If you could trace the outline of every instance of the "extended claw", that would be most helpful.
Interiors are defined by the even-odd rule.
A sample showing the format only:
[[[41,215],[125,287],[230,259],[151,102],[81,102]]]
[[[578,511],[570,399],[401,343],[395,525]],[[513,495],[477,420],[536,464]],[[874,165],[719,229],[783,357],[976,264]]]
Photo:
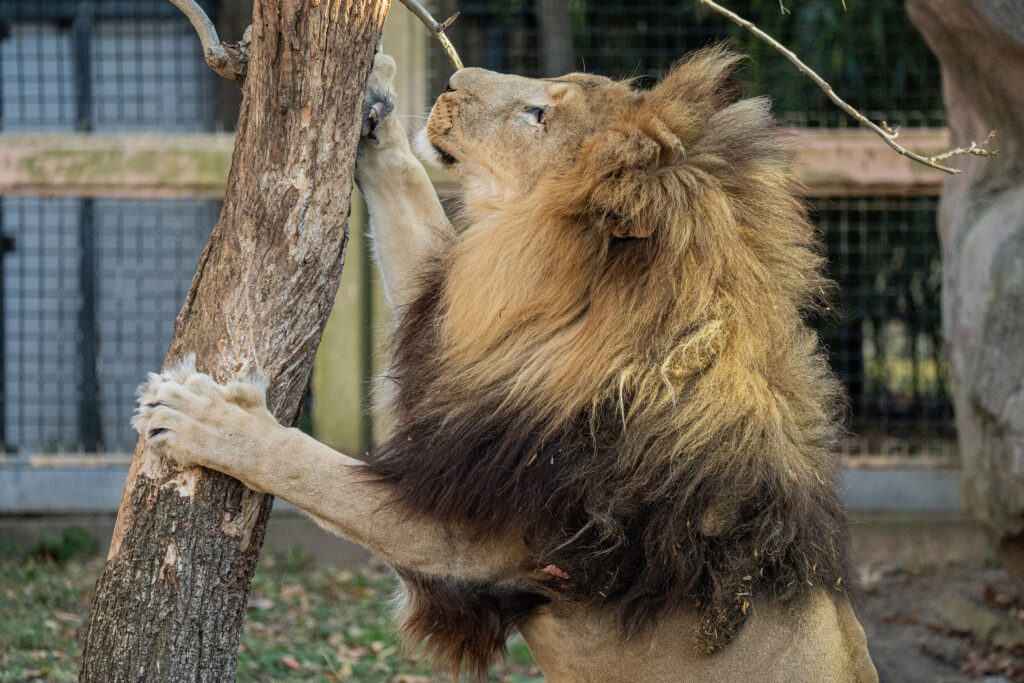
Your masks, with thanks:
[[[395,110],[394,98],[388,93],[372,90],[367,93],[363,116],[362,135],[372,140],[376,140],[375,132],[383,120]]]
[[[389,55],[377,54],[368,80],[366,97],[364,102],[361,131],[363,137],[376,141],[375,131],[395,109],[395,101],[393,83],[395,71],[395,62]]]

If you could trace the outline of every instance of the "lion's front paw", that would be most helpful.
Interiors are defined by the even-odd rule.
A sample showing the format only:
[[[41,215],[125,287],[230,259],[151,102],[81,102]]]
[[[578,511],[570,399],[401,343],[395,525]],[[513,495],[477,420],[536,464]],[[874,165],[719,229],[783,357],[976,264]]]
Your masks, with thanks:
[[[209,376],[196,371],[194,356],[190,356],[159,374],[152,373],[138,391],[138,406],[131,425],[145,438],[147,448],[157,456],[171,458],[186,465],[201,465],[232,474],[238,460],[259,438],[258,434],[275,421],[267,409],[265,400],[266,380],[237,380],[225,385],[218,384]]]
[[[368,80],[367,91],[362,112],[361,127],[361,136],[379,145],[385,143],[391,126],[387,125],[392,119],[395,109],[395,96],[393,82],[396,66],[393,58],[383,54],[377,54]]]

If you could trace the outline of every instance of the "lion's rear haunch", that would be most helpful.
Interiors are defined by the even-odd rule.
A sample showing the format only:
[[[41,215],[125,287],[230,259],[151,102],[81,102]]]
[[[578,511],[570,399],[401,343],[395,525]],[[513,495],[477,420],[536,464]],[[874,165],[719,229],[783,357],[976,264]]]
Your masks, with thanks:
[[[727,78],[739,58],[722,49],[697,52],[650,91],[639,92],[620,82],[587,86],[605,103],[601,119],[567,167],[554,171],[508,210],[475,208],[467,197],[467,226],[424,276],[424,294],[406,312],[396,335],[393,364],[384,382],[396,382],[395,426],[371,466],[395,487],[397,502],[419,515],[457,522],[482,537],[522,535],[539,569],[552,564],[560,571],[536,574],[537,592],[616,606],[625,637],[638,635],[666,610],[697,608],[700,643],[709,653],[727,643],[748,613],[772,601],[797,598],[812,585],[842,591],[846,585],[846,519],[835,492],[834,434],[841,392],[803,315],[828,288],[815,235],[787,170],[787,156],[762,100],[736,100]],[[486,666],[490,653],[464,652],[474,667]]]

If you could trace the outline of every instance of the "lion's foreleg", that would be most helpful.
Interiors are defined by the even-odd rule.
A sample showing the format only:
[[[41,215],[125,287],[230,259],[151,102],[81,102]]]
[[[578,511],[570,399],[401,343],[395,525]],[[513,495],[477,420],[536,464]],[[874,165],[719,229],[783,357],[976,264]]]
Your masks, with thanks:
[[[374,253],[380,267],[386,297],[392,310],[400,309],[418,295],[417,280],[424,262],[439,252],[450,235],[451,226],[424,167],[412,152],[405,130],[394,114],[394,94],[392,84],[394,61],[386,55],[378,55],[370,78],[364,110],[363,135],[357,157],[356,182],[367,204]]]
[[[393,149],[379,152],[371,165],[374,178],[359,183],[368,207],[370,230],[374,254],[380,269],[386,298],[392,310],[399,310],[419,295],[417,284],[424,263],[442,248],[451,228],[424,168],[414,157]]]
[[[413,517],[388,501],[388,485],[375,481],[365,464],[325,446],[298,430],[281,427],[265,406],[263,385],[242,380],[221,386],[186,362],[154,376],[142,387],[134,426],[146,438],[147,457],[170,457],[184,464],[212,468],[239,479],[253,489],[274,494],[304,509],[327,529],[372,550],[394,566],[419,573],[483,581],[499,575],[511,556],[509,548],[485,548],[468,541],[454,529]]]

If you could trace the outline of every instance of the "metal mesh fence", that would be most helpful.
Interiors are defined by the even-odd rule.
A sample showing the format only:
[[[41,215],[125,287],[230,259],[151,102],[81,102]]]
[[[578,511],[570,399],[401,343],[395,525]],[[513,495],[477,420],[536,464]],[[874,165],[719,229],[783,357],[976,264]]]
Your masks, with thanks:
[[[805,126],[856,126],[829,102],[822,91],[779,54],[739,27],[693,0],[629,2],[622,0],[462,0],[440,0],[434,3],[439,16],[458,10],[461,15],[449,31],[466,65],[530,76],[555,76],[545,65],[545,47],[567,53],[568,68],[617,77],[639,77],[641,82],[659,77],[685,53],[726,39],[750,58],[738,76],[745,93],[771,96],[776,115],[789,124]],[[724,4],[778,38],[870,117],[905,126],[936,126],[945,123],[937,62],[907,18],[901,0],[847,2],[845,11],[839,0],[783,0],[789,13],[781,13],[779,0],[735,0]],[[441,91],[451,68],[439,50],[431,51],[434,92]],[[542,13],[563,14],[561,22],[544,23]],[[553,26],[545,34],[542,26]],[[558,30],[567,24],[568,32]]]
[[[135,441],[126,424],[136,382],[162,359],[177,311],[218,210],[216,201],[0,198],[0,227],[8,249],[0,264],[0,450],[22,453],[124,450]],[[845,449],[851,453],[949,453],[953,447],[948,364],[943,356],[939,325],[939,249],[935,235],[935,198],[817,199],[813,205],[829,252],[831,273],[840,285],[839,316],[818,322],[833,364],[849,390],[851,411]],[[229,127],[235,119],[236,92],[223,88],[204,64],[190,25],[167,0],[4,0],[0,5],[0,127],[5,131],[191,132]],[[943,124],[937,65],[905,17],[900,0],[853,4],[845,14],[837,0],[803,0],[787,3],[792,15],[781,16],[777,0],[742,0],[730,5],[787,43],[869,115],[907,126]],[[782,58],[695,2],[625,2],[621,0],[570,0],[562,5],[569,30],[556,41],[575,68],[617,76],[657,77],[685,52],[727,37],[752,57],[739,76],[745,93],[771,95],[777,113],[788,123],[810,126],[848,125],[817,89]],[[545,37],[534,0],[444,0],[431,6],[439,14],[459,9],[463,14],[450,32],[467,64],[529,75],[545,75]],[[224,36],[234,36],[245,22],[238,3],[203,3],[213,17],[232,26]],[[442,90],[450,68],[438,49],[428,50],[433,92]]]
[[[953,455],[955,447],[948,363],[942,347],[940,323],[940,253],[935,226],[937,198],[879,198],[863,199],[816,199],[812,205],[828,251],[830,273],[840,287],[837,316],[816,321],[833,365],[849,392],[848,432],[842,446],[847,454]],[[775,113],[784,124],[811,127],[854,126],[814,84],[778,53],[697,2],[598,0],[443,0],[432,4],[439,16],[462,13],[449,32],[467,65],[532,76],[558,75],[548,63],[553,46],[568,67],[616,77],[637,77],[641,87],[664,74],[685,53],[725,39],[750,58],[737,76],[744,94],[771,96]],[[778,0],[736,0],[725,4],[782,41],[873,119],[906,126],[940,126],[945,122],[937,63],[905,15],[902,0],[842,4],[836,0],[802,0],[784,3],[791,14],[782,15]],[[430,51],[433,90],[442,91],[451,67],[437,49]],[[542,14],[563,12],[562,24]],[[560,24],[570,30],[557,34]]]
[[[2,273],[4,390],[3,420],[6,449],[26,454],[130,449],[136,440],[126,421],[134,406],[134,389],[146,372],[160,366],[169,343],[174,319],[180,307],[199,256],[219,209],[217,202],[185,200],[138,201],[134,200],[7,198],[3,200],[3,230],[16,247],[5,256]]]
[[[950,389],[950,371],[941,340],[940,301],[940,249],[935,228],[937,198],[869,198],[863,199],[818,199],[812,205],[828,252],[830,276],[839,284],[838,315],[818,321],[820,333],[829,350],[831,363],[848,390],[850,411],[844,448],[848,454],[931,455],[954,455],[955,437]]]
[[[0,452],[33,453],[116,451],[130,449],[135,439],[126,422],[132,410],[134,388],[147,371],[159,366],[170,339],[172,326],[205,241],[218,216],[218,201],[19,198],[0,198],[0,224],[5,244],[0,277]],[[5,0],[0,6],[0,128],[6,132],[208,132],[217,126],[216,77],[207,69],[193,31],[179,10],[165,0],[118,1],[114,0]]]

